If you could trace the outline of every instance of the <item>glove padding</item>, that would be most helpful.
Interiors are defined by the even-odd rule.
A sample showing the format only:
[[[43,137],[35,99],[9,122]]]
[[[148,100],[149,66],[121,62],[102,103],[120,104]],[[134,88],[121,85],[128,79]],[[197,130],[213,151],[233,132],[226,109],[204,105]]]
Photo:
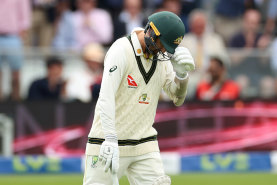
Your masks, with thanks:
[[[174,70],[175,70],[176,74],[179,78],[183,78],[186,77],[187,73],[194,70],[195,68],[194,60],[193,59],[188,49],[184,47],[180,46],[175,49],[175,52],[172,57],[171,60],[172,65]]]
[[[118,172],[119,164],[119,152],[118,143],[114,142],[108,141],[105,140],[102,144],[100,149],[99,160],[100,161],[102,161],[102,163],[104,166],[104,171],[106,172],[110,169],[113,174],[115,174]]]

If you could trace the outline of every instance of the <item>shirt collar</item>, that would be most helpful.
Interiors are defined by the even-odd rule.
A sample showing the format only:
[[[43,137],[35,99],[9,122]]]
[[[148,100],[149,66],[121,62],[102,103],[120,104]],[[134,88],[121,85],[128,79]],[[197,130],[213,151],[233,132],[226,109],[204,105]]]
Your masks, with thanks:
[[[138,39],[137,35],[135,31],[142,31],[145,29],[140,28],[136,28],[132,31],[131,36],[131,40],[133,44],[136,55],[137,56],[141,56],[143,55],[143,51],[140,43]]]

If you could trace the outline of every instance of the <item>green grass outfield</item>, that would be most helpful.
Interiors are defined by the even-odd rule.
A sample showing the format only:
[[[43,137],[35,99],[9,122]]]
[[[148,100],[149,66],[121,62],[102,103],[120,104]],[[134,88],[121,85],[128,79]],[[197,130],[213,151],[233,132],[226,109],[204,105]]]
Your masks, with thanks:
[[[184,174],[175,176],[171,176],[172,180],[172,185],[277,185],[277,174],[263,173],[244,173],[240,174],[236,173],[214,174],[194,173],[192,174]],[[0,185],[82,185],[82,174],[71,174],[69,175],[0,175]],[[122,178],[120,181],[120,185],[129,185],[129,184],[126,178]]]

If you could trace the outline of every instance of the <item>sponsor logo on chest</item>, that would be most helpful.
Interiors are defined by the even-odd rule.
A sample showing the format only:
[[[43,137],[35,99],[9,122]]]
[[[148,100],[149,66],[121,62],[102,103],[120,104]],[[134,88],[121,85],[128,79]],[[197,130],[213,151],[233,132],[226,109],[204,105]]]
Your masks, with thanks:
[[[128,88],[137,88],[138,86],[136,82],[131,75],[129,75],[127,76]]]

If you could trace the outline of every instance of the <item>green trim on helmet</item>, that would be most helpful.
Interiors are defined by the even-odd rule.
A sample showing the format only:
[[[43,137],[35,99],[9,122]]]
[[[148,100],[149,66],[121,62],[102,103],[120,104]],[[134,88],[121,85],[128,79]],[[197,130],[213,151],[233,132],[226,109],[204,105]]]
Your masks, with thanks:
[[[161,41],[167,52],[168,52],[172,54],[174,53],[176,48],[180,43],[182,40],[185,33],[185,27],[181,19],[175,14],[171,12],[166,11],[162,11],[162,12],[155,13],[149,16],[148,18],[149,22],[152,22],[160,33],[159,37]]]

